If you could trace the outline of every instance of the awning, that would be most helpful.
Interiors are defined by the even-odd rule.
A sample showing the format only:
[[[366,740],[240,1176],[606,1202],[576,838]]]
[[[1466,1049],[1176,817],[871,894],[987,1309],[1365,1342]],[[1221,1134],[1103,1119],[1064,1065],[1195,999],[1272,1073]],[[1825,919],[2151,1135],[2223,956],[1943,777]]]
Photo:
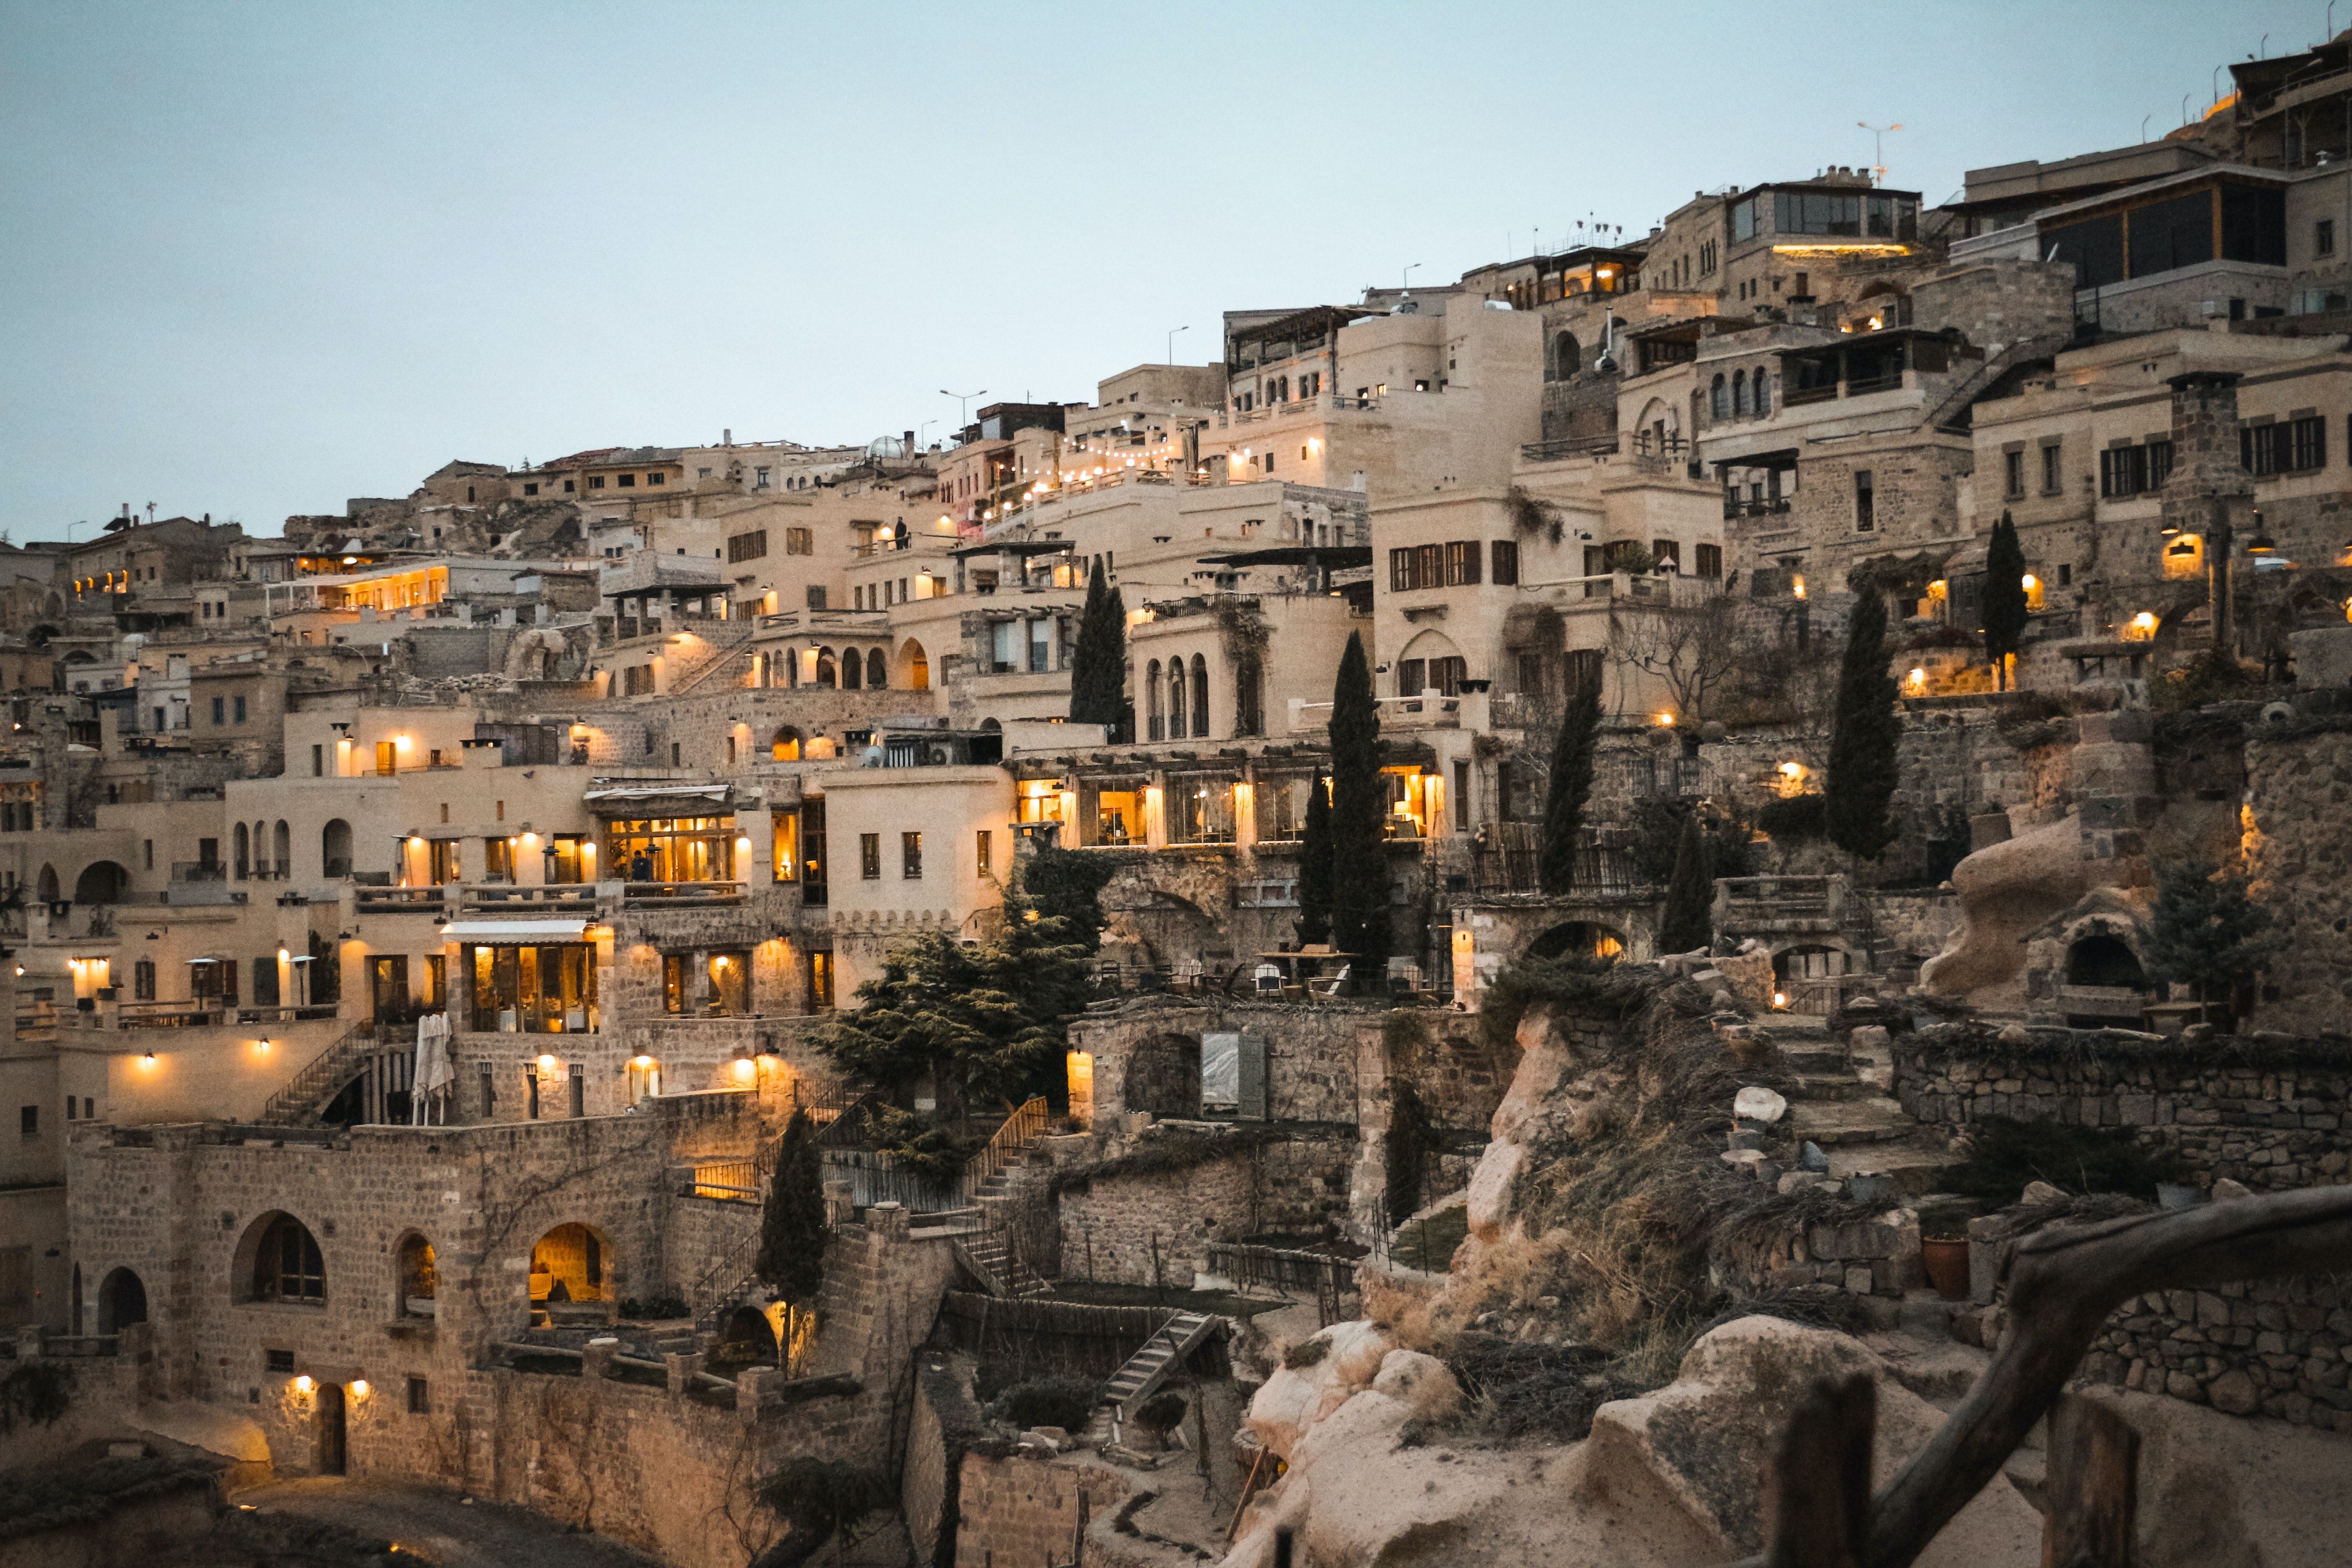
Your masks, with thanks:
[[[520,921],[454,921],[442,928],[442,935],[448,940],[489,942],[535,943],[548,942],[583,942],[589,923],[585,919]]]
[[[616,787],[586,791],[582,799],[590,805],[632,804],[668,800],[705,802],[726,804],[731,799],[732,785],[725,783],[700,784],[682,782],[671,784]]]

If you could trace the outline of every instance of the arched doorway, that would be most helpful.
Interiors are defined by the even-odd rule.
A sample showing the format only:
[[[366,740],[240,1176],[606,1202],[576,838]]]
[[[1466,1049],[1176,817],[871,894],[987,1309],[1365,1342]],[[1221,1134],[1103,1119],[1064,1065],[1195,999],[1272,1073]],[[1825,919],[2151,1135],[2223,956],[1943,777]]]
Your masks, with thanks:
[[[1531,957],[1554,958],[1571,954],[1606,959],[1617,958],[1624,952],[1626,944],[1622,933],[1598,922],[1572,921],[1552,927],[1538,935],[1528,950]]]
[[[126,1325],[148,1321],[148,1304],[143,1284],[136,1273],[127,1268],[118,1268],[105,1277],[99,1290],[97,1332],[102,1335],[117,1334]]]
[[[100,906],[119,903],[128,882],[128,871],[115,862],[101,860],[85,868],[77,879],[74,901],[79,906]]]
[[[1201,1115],[1202,1075],[1202,1045],[1196,1037],[1160,1033],[1145,1038],[1131,1050],[1127,1068],[1123,1100],[1127,1111],[1148,1111],[1159,1118],[1194,1119]]]
[[[2111,933],[2095,932],[2074,942],[2067,953],[2066,982],[2074,985],[2126,988],[2136,991],[2148,989],[2149,983],[2139,960],[2126,942]]]
[[[279,1210],[259,1215],[247,1229],[232,1275],[241,1300],[322,1308],[325,1302],[323,1256],[313,1236],[299,1219]]]
[[[315,1427],[315,1474],[339,1476],[346,1474],[347,1458],[346,1401],[342,1384],[328,1381],[318,1385]]]
[[[796,728],[787,725],[776,730],[770,742],[772,761],[800,761],[803,752],[803,737]]]
[[[610,1247],[602,1233],[585,1224],[572,1222],[559,1226],[544,1234],[532,1247],[529,1275],[530,1294],[535,1320],[542,1313],[551,1321],[576,1303],[601,1303],[611,1300],[614,1279]]]
[[[395,1317],[432,1318],[436,1315],[437,1275],[435,1249],[424,1236],[413,1232],[404,1238],[398,1249],[395,1307]]]
[[[926,649],[919,641],[909,638],[901,646],[898,658],[899,668],[898,686],[909,690],[927,690],[930,689],[930,668]]]
[[[352,835],[351,826],[346,820],[338,817],[328,821],[321,830],[322,875],[330,879],[352,875]]]
[[[886,689],[887,685],[887,665],[882,649],[869,649],[866,657],[866,685],[869,689]]]
[[[713,1360],[737,1365],[758,1364],[774,1365],[780,1351],[777,1335],[766,1314],[755,1306],[739,1306],[725,1321]]]
[[[52,865],[44,864],[37,879],[37,894],[39,900],[46,904],[54,904],[60,901],[59,879]]]

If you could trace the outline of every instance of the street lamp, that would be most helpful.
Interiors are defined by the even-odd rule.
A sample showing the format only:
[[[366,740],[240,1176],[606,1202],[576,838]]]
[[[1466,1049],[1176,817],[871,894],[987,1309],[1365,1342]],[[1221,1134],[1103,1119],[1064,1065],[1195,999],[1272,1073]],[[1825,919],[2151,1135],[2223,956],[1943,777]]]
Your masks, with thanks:
[[[1171,328],[1167,334],[1168,344],[1167,356],[1167,363],[1172,366],[1173,363],[1172,351],[1172,338],[1182,331],[1189,330],[1189,325]]]
[[[1886,172],[1883,163],[1883,140],[1884,134],[1904,129],[1900,123],[1894,123],[1883,128],[1872,126],[1867,122],[1857,122],[1858,127],[1874,132],[1874,161],[1873,171],[1879,184],[1883,185]]]
[[[960,394],[940,388],[940,395],[957,399],[960,403],[959,431],[968,424],[968,405],[971,399],[983,395],[986,389],[982,389],[967,394]]]

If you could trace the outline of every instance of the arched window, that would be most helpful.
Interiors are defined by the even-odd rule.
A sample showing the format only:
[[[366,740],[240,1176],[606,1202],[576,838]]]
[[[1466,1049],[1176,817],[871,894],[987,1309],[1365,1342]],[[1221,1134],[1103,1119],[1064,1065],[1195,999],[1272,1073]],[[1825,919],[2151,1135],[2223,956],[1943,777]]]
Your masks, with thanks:
[[[272,834],[275,873],[281,879],[291,876],[290,853],[290,825],[283,818],[276,822]]]
[[[1187,717],[1188,678],[1183,662],[1181,658],[1171,660],[1169,668],[1169,715],[1168,734],[1171,739],[1184,737],[1190,733]]]
[[[1197,653],[1192,659],[1192,736],[1206,737],[1210,732],[1209,693],[1209,678],[1204,658]]]
[[[1755,370],[1751,378],[1751,401],[1754,414],[1759,417],[1768,415],[1770,411],[1769,397],[1767,373],[1764,367],[1759,366]]]
[[[298,1220],[280,1212],[258,1222],[259,1232],[253,1254],[248,1300],[322,1306],[324,1300],[323,1264],[320,1250],[309,1230]]]
[[[1256,736],[1263,732],[1262,665],[1255,652],[1246,652],[1237,660],[1234,672],[1235,685],[1235,709],[1234,735],[1239,736]]]
[[[802,736],[794,727],[785,726],[775,731],[771,742],[771,757],[776,761],[795,761],[801,759],[803,753]]]
[[[530,1293],[534,1308],[573,1302],[604,1300],[614,1281],[610,1276],[611,1260],[604,1237],[592,1227],[576,1222],[559,1226],[543,1236],[533,1247],[530,1269]]]
[[[854,647],[845,651],[841,663],[841,688],[845,690],[859,690],[863,687],[864,661],[862,654]]]
[[[434,1317],[437,1292],[437,1275],[435,1248],[423,1236],[412,1233],[404,1239],[398,1250],[398,1271],[394,1317]]]
[[[1732,408],[1735,417],[1746,417],[1748,412],[1748,393],[1747,374],[1744,369],[1735,371],[1732,379]]]
[[[118,1268],[110,1272],[100,1284],[98,1299],[98,1334],[117,1334],[126,1326],[148,1321],[148,1305],[143,1284],[139,1276],[129,1268]]]
[[[352,829],[348,821],[335,817],[325,824],[321,833],[322,876],[331,879],[348,877],[352,874]]]
[[[248,827],[240,821],[235,826],[234,841],[233,872],[235,879],[242,881],[248,878],[250,843]]]
[[[1718,420],[1728,418],[1728,405],[1726,377],[1718,373],[1713,378],[1709,392],[1709,411],[1712,417]]]
[[[252,847],[255,862],[254,873],[257,878],[267,878],[270,873],[268,826],[268,821],[257,821],[252,826]]]
[[[834,649],[828,647],[818,648],[815,668],[814,684],[821,688],[835,688],[837,684],[837,674]]]
[[[59,880],[53,865],[45,864],[40,870],[37,882],[37,893],[41,902],[53,904],[60,901]]]
[[[869,689],[883,689],[887,686],[886,659],[882,650],[876,648],[868,651],[866,658],[866,685]]]
[[[912,690],[929,690],[929,668],[926,650],[919,641],[910,639],[901,647],[899,657],[901,668],[900,685],[903,689]]]
[[[1145,679],[1147,714],[1147,739],[1152,741],[1163,740],[1164,724],[1160,680],[1161,668],[1160,661],[1155,659],[1149,662]]]
[[[1580,346],[1574,333],[1563,331],[1555,335],[1554,379],[1566,380],[1577,374],[1580,368]]]

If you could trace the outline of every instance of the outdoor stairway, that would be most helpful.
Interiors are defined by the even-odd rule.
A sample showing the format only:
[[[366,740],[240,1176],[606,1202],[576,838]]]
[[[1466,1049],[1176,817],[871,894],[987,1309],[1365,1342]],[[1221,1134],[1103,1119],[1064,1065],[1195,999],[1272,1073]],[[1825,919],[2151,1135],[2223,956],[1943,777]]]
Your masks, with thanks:
[[[281,1126],[300,1125],[315,1120],[333,1096],[361,1072],[365,1057],[381,1048],[372,1021],[357,1024],[302,1068],[268,1100],[259,1118],[261,1124]]]
[[[1179,1310],[1105,1384],[1101,1400],[1087,1430],[1097,1445],[1110,1437],[1114,1411],[1122,1426],[1131,1425],[1133,1412],[1191,1352],[1221,1327],[1224,1321],[1217,1315]]]
[[[982,1228],[965,1237],[950,1238],[950,1245],[956,1258],[991,1295],[1003,1299],[1037,1300],[1050,1294],[1050,1286],[1012,1253],[1005,1231],[983,1223]]]
[[[688,694],[721,670],[748,666],[748,647],[757,622],[749,619],[730,624],[724,629],[706,629],[702,637],[707,646],[703,658],[674,674],[665,695],[674,698]]]
[[[1799,1026],[1792,1028],[1770,1027],[1782,1063],[1797,1074],[1797,1087],[1790,1094],[1790,1127],[1795,1139],[1818,1144],[1829,1160],[1829,1174],[1840,1178],[1866,1173],[1890,1175],[1899,1192],[1913,1195],[1937,1190],[1938,1171],[1957,1159],[1936,1133],[1922,1129],[1886,1091],[1892,1081],[1892,1062],[1884,1048],[1852,1053],[1820,1026]]]

